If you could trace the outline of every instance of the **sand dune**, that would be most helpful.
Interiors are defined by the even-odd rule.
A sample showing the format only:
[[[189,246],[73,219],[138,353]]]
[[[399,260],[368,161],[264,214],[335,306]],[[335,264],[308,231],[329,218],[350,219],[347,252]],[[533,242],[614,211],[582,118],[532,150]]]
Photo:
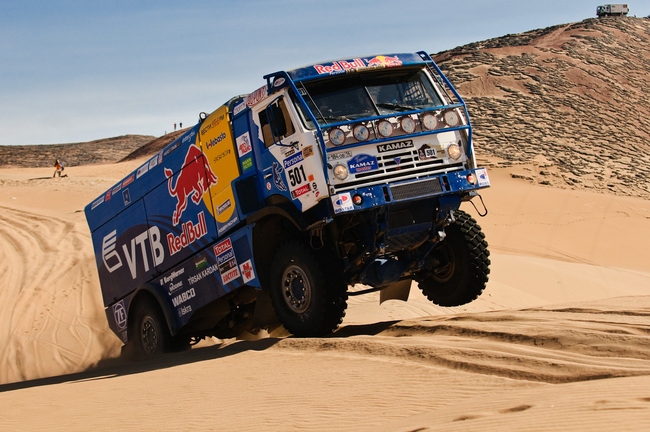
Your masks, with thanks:
[[[129,364],[117,359],[119,344],[105,323],[90,238],[81,209],[90,200],[139,165],[136,161],[121,164],[69,168],[69,178],[51,179],[49,169],[0,169],[0,343],[0,402],[3,407],[0,430],[124,430],[331,430],[362,431],[465,430],[613,430],[641,430],[650,426],[650,276],[645,245],[650,241],[650,223],[647,200],[536,186],[510,176],[516,168],[492,170],[493,188],[483,194],[490,214],[480,220],[491,246],[493,266],[487,290],[477,301],[459,308],[441,308],[430,303],[414,286],[409,302],[389,301],[379,305],[378,294],[352,297],[342,328],[331,337],[319,339],[286,338],[276,334],[249,341],[208,340],[186,353],[171,354],[149,364]]]

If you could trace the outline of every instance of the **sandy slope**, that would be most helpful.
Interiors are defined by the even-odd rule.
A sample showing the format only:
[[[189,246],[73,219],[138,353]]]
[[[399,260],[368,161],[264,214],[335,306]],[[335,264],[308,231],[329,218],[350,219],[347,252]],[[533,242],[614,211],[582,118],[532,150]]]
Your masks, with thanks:
[[[0,169],[0,385],[0,430],[298,430],[395,431],[436,430],[646,430],[650,425],[650,268],[646,244],[650,244],[650,206],[646,200],[534,186],[511,178],[508,170],[492,171],[493,188],[483,194],[490,214],[479,220],[487,234],[494,262],[487,292],[476,302],[459,308],[440,308],[431,304],[414,288],[409,302],[391,301],[378,305],[378,294],[351,298],[344,325],[333,337],[318,339],[268,337],[255,341],[210,341],[188,352],[170,355],[150,364],[132,365],[114,359],[120,348],[105,323],[89,237],[82,211],[84,205],[138,165],[137,161],[125,164],[68,168],[70,178],[50,179],[50,169]],[[99,368],[83,372],[101,360]]]

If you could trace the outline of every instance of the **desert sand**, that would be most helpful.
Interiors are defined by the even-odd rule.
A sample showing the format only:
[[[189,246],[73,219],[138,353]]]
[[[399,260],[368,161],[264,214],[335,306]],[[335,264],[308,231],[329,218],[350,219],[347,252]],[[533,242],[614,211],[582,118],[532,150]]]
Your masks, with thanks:
[[[50,168],[7,168],[0,171],[0,430],[135,430],[322,431],[598,431],[649,430],[650,426],[650,203],[646,199],[536,185],[511,175],[523,167],[491,169],[492,187],[482,194],[490,213],[481,219],[469,204],[463,207],[480,221],[491,247],[492,270],[486,291],[477,301],[459,308],[440,308],[429,303],[414,285],[408,302],[389,301],[379,305],[378,294],[351,297],[343,327],[329,338],[307,339],[262,334],[257,340],[208,340],[186,352],[167,355],[151,363],[129,364],[119,359],[120,344],[106,324],[90,238],[82,207],[141,164],[142,159],[124,163],[66,168],[67,178],[52,178]]]

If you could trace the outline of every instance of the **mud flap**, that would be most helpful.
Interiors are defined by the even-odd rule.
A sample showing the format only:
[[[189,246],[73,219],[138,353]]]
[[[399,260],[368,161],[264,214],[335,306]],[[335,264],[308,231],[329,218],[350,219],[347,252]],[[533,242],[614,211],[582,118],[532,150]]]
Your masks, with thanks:
[[[408,279],[393,283],[384,288],[380,292],[380,304],[388,300],[392,300],[393,299],[398,300],[407,301],[409,296],[412,280]]]

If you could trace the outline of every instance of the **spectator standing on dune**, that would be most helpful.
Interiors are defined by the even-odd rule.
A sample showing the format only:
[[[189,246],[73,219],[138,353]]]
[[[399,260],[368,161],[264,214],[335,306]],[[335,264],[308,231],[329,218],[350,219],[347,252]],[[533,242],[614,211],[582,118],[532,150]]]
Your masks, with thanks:
[[[58,173],[59,178],[61,175],[64,169],[63,165],[57,158],[54,165],[55,169],[55,171],[53,175],[53,179]]]

